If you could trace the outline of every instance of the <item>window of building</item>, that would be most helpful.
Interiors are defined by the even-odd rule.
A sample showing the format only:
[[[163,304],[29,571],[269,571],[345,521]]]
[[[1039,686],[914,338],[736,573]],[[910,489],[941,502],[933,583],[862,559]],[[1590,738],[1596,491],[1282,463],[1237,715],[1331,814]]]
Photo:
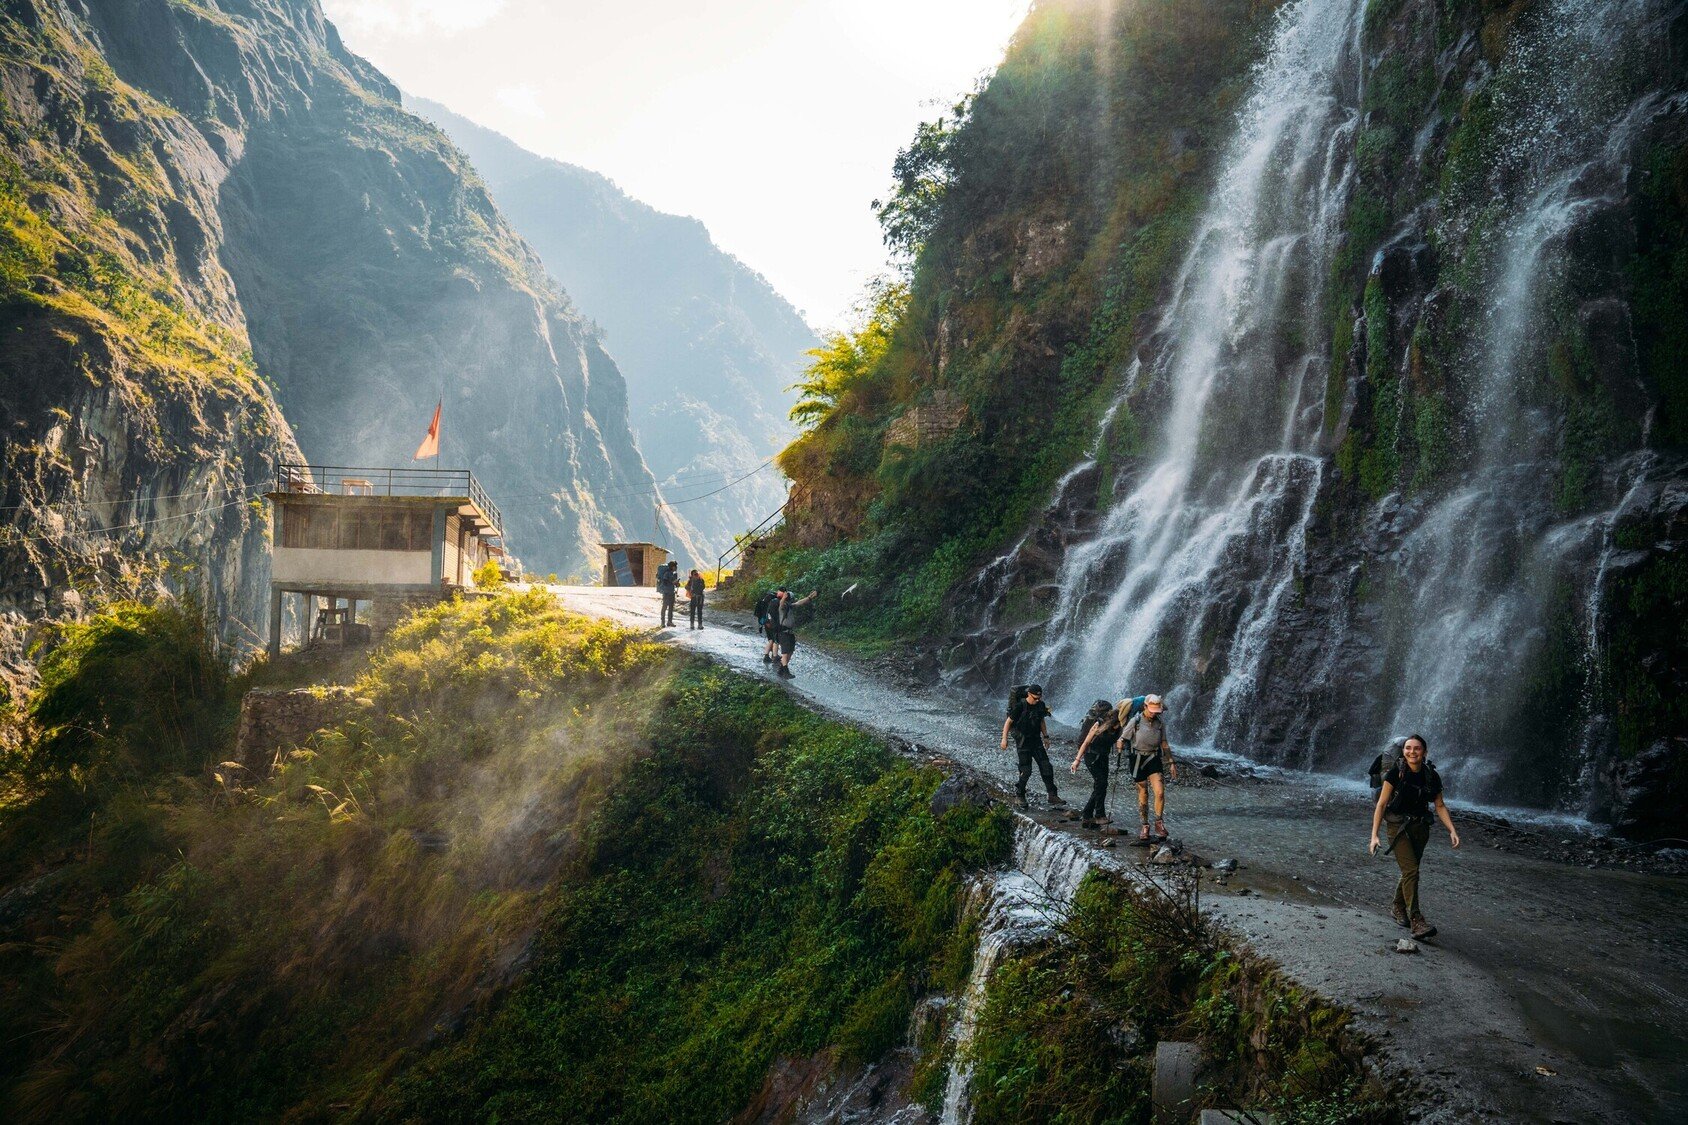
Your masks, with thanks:
[[[282,520],[282,546],[290,548],[317,549],[423,551],[431,549],[432,512],[428,510],[384,509],[378,507],[350,509],[338,505],[318,506],[291,505],[284,508]]]

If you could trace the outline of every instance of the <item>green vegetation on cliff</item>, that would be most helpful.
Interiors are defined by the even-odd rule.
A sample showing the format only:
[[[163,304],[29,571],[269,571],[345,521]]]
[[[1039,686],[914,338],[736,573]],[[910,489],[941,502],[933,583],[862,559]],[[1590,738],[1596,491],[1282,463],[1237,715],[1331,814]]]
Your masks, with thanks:
[[[1268,9],[1238,0],[1103,5],[1067,0],[1035,6],[991,80],[942,119],[925,125],[897,162],[895,193],[877,208],[890,245],[909,259],[909,278],[870,297],[856,332],[830,341],[817,357],[798,416],[811,427],[780,458],[796,487],[787,529],[760,558],[761,573],[831,593],[861,583],[846,615],[817,626],[865,642],[926,632],[944,623],[947,597],[988,551],[1021,529],[1061,472],[1078,459],[1176,268],[1264,20]],[[959,413],[959,429],[909,442],[890,430],[911,408],[935,403]],[[1111,488],[1118,462],[1136,455],[1142,422],[1121,416],[1100,487]]]

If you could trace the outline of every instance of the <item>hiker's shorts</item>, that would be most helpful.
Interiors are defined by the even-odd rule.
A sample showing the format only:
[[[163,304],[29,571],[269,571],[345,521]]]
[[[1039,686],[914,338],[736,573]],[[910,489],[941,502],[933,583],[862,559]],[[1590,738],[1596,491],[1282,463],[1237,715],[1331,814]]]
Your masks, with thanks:
[[[770,619],[762,627],[765,634],[768,640],[777,642],[779,639],[780,629],[776,622]]]
[[[786,655],[794,653],[796,647],[797,639],[795,632],[790,630],[784,630],[779,635],[778,640],[779,650]]]
[[[1146,784],[1151,775],[1163,773],[1163,760],[1161,755],[1157,753],[1145,759],[1134,759],[1133,780],[1138,784]]]

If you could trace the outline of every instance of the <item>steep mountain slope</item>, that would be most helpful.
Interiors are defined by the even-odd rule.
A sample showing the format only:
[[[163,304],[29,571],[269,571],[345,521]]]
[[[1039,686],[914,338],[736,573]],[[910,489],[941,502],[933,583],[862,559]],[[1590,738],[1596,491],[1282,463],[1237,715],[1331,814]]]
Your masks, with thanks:
[[[277,455],[295,456],[274,400],[294,424],[304,456],[333,464],[406,464],[437,399],[445,399],[445,465],[472,467],[505,508],[510,545],[539,569],[584,570],[595,537],[647,531],[655,485],[627,428],[625,386],[594,332],[498,213],[464,157],[436,130],[403,111],[393,86],[345,49],[314,0],[258,0],[215,5],[149,2],[12,5],[5,18],[9,244],[21,264],[8,270],[8,342],[23,380],[9,379],[6,498],[15,528],[27,538],[57,517],[73,527],[174,512],[108,504],[117,492],[174,493],[271,480]],[[219,513],[221,523],[174,521],[194,531],[163,542],[205,567],[228,614],[254,614],[262,576],[231,561],[261,559],[261,511]],[[12,554],[6,591],[13,604],[42,603],[43,567],[65,574],[70,564]],[[88,476],[70,447],[162,450]],[[106,404],[92,439],[67,433],[53,409],[84,413]],[[69,539],[29,549],[69,560],[87,552]],[[670,530],[683,554],[702,555],[679,522]],[[150,368],[124,357],[145,351]]]
[[[0,680],[14,685],[32,675],[25,653],[40,619],[77,613],[89,594],[171,586],[195,590],[232,637],[242,638],[264,603],[268,573],[265,514],[258,496],[274,479],[277,460],[298,457],[291,433],[251,357],[243,308],[217,251],[222,236],[217,197],[230,163],[226,133],[202,129],[113,70],[91,25],[53,4],[13,4],[0,19]]]
[[[440,126],[472,160],[500,208],[586,315],[606,330],[606,345],[626,379],[631,420],[647,460],[674,500],[708,492],[766,459],[792,437],[786,392],[818,338],[764,278],[716,247],[699,221],[663,213],[631,198],[600,174],[535,154],[425,98],[406,97],[406,107]],[[771,468],[733,488],[682,509],[714,550],[721,549],[784,502],[784,486]]]
[[[1668,1],[1304,0],[1269,7],[1226,3],[1115,5],[1069,0],[1039,5],[960,126],[926,131],[905,156],[888,232],[919,243],[909,302],[889,323],[890,349],[783,458],[802,502],[772,567],[803,585],[863,582],[855,629],[951,633],[933,656],[973,683],[1042,678],[1066,710],[1125,688],[1166,690],[1187,736],[1276,763],[1355,774],[1389,735],[1422,728],[1461,797],[1589,814],[1639,833],[1680,837],[1688,771],[1688,628],[1670,606],[1683,591],[1684,294],[1688,279],[1687,5]],[[942,395],[960,403],[964,422],[948,437],[912,442],[892,423]]]

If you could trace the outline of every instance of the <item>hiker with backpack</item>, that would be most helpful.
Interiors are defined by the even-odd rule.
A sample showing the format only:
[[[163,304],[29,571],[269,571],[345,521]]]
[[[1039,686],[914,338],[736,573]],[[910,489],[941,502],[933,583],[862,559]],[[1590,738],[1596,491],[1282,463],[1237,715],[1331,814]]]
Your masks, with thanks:
[[[1100,828],[1112,820],[1105,807],[1108,786],[1110,748],[1120,729],[1119,715],[1114,705],[1105,699],[1094,703],[1083,720],[1079,748],[1071,767],[1071,772],[1077,773],[1081,760],[1092,777],[1092,792],[1082,811],[1081,826],[1087,828]]]
[[[1394,854],[1400,873],[1392,906],[1392,915],[1397,924],[1408,928],[1417,940],[1434,936],[1438,930],[1423,917],[1418,896],[1420,865],[1431,831],[1432,810],[1447,829],[1452,848],[1460,847],[1460,838],[1445,804],[1441,779],[1428,760],[1427,744],[1422,736],[1414,734],[1402,741],[1399,758],[1386,765],[1372,817],[1369,851],[1374,857],[1380,849],[1380,827],[1387,823],[1390,834],[1386,850]],[[1374,768],[1385,765],[1381,755]]]
[[[1139,840],[1151,840],[1149,817],[1149,797],[1152,790],[1154,800],[1154,838],[1165,839],[1167,835],[1164,823],[1165,792],[1163,779],[1177,781],[1177,766],[1172,756],[1163,718],[1164,703],[1160,695],[1150,694],[1142,697],[1141,707],[1122,727],[1116,747],[1130,754],[1129,766],[1137,791],[1140,820]],[[1134,701],[1127,700],[1121,707],[1122,712],[1129,710]]]
[[[689,628],[699,630],[703,629],[703,615],[705,588],[705,580],[698,569],[692,568],[686,583],[686,590],[689,601]]]
[[[782,678],[795,678],[790,669],[790,662],[796,647],[796,629],[801,611],[818,598],[818,589],[801,599],[796,599],[789,590],[783,590],[774,610],[778,633],[779,662],[775,672]]]
[[[1001,735],[1001,748],[1006,751],[1010,732],[1014,734],[1017,743],[1018,775],[1015,806],[1024,810],[1027,806],[1026,788],[1035,763],[1045,787],[1049,806],[1053,808],[1065,807],[1066,802],[1061,799],[1056,788],[1053,769],[1047,753],[1047,717],[1052,713],[1044,701],[1042,685],[1033,684],[1015,688],[1011,693],[1010,702]]]
[[[661,616],[660,625],[664,627],[673,626],[679,582],[677,563],[669,563],[659,568],[657,574],[656,587],[661,598]]]
[[[778,587],[766,592],[754,602],[753,611],[757,620],[758,631],[766,640],[763,658],[764,665],[771,665],[777,657],[779,633],[776,612],[779,599],[787,592],[784,587]]]

